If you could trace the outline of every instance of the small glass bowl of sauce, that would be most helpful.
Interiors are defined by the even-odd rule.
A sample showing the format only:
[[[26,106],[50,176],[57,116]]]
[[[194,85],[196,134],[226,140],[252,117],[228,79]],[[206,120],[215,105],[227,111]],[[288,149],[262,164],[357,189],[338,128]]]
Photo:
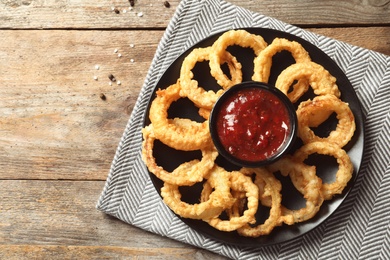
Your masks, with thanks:
[[[257,167],[272,163],[288,152],[295,140],[297,131],[297,119],[295,108],[286,95],[279,90],[264,83],[252,81],[248,81],[235,85],[224,92],[215,104],[211,112],[209,120],[210,134],[217,149],[224,158],[237,165],[244,167]]]

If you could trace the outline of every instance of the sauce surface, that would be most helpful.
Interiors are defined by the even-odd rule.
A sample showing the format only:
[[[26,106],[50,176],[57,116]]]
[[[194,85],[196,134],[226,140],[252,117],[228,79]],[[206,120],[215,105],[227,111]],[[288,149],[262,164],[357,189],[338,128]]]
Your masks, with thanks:
[[[255,88],[244,88],[236,92],[225,100],[221,107],[219,114],[217,116],[216,129],[220,140],[226,151],[238,159],[252,162],[266,159],[274,155],[283,144],[290,133],[290,121],[287,109],[280,99],[272,93],[266,90]]]

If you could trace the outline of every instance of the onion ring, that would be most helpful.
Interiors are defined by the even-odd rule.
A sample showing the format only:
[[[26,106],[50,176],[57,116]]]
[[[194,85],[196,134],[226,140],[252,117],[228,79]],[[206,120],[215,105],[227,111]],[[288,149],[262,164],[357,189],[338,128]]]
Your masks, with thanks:
[[[187,56],[185,58],[182,64],[180,72],[180,81],[181,89],[180,94],[184,97],[188,97],[192,101],[199,107],[204,108],[211,109],[214,104],[219,96],[223,93],[223,89],[227,88],[242,81],[242,76],[241,65],[234,56],[232,56],[229,52],[225,51],[221,53],[221,57],[219,61],[219,65],[227,63],[231,77],[232,79],[225,82],[218,82],[222,88],[216,92],[211,90],[207,91],[198,85],[197,81],[193,79],[193,75],[192,70],[195,66],[197,62],[201,62],[209,59],[210,54],[212,50],[211,46],[206,48],[199,48],[195,49]]]
[[[349,181],[352,177],[353,171],[353,165],[346,151],[341,148],[337,145],[333,143],[325,142],[313,142],[305,145],[300,148],[295,152],[293,156],[296,161],[300,162],[304,162],[308,157],[310,155],[315,153],[325,155],[333,156],[337,161],[339,167],[336,173],[336,178],[334,182],[330,183],[323,183],[321,189],[323,196],[325,200],[330,200],[333,196],[337,194],[341,194],[344,189]]]
[[[223,72],[220,66],[221,62],[221,58],[223,54],[226,50],[228,46],[237,45],[245,48],[249,47],[253,50],[256,56],[267,46],[267,44],[262,37],[258,35],[252,34],[244,30],[230,30],[221,35],[214,43],[212,46],[213,50],[210,55],[210,71],[212,76],[217,79],[218,84],[222,86],[232,86],[232,83]]]
[[[153,130],[152,125],[149,125],[142,130],[143,135],[142,152],[142,157],[150,172],[163,181],[174,185],[185,186],[189,186],[202,181],[205,176],[209,173],[210,169],[214,166],[214,162],[217,156],[218,156],[218,152],[214,148],[202,149],[202,157],[200,161],[196,159],[184,163],[180,165],[172,172],[168,172],[160,166],[158,166],[153,155],[153,150],[155,138]]]
[[[283,38],[275,38],[265,49],[260,52],[258,56],[254,60],[254,73],[252,77],[252,80],[263,82],[267,83],[269,78],[272,65],[272,57],[277,53],[285,50],[290,52],[297,63],[306,62],[310,62],[311,59],[308,53],[302,46],[302,45],[297,42],[288,40]],[[303,82],[299,83],[302,84]]]
[[[244,168],[240,171],[246,175],[250,175],[255,172],[255,182],[259,188],[260,193],[260,197],[266,197],[270,198],[270,213],[268,218],[263,224],[259,224],[253,227],[248,224],[238,229],[237,231],[240,235],[250,237],[258,237],[262,235],[266,235],[270,233],[275,227],[281,224],[280,220],[281,212],[281,185],[279,181],[274,177],[274,175],[264,168]]]
[[[252,224],[256,222],[255,215],[257,211],[258,205],[258,187],[254,184],[249,176],[245,176],[240,171],[234,171],[230,172],[231,180],[231,189],[236,192],[243,192],[247,200],[247,209],[240,215],[231,215],[229,220],[222,220],[217,217],[206,220],[208,224],[217,229],[223,231],[231,231],[236,230],[241,227],[248,223],[252,223]],[[206,199],[209,197],[203,192],[202,199]],[[210,192],[210,189],[206,187],[206,191]]]
[[[305,62],[301,63],[296,63],[291,65],[282,71],[276,80],[275,87],[279,89],[289,97],[290,101],[294,103],[308,90],[308,86],[310,85],[316,95],[321,95],[332,94],[336,96],[336,97],[340,97],[340,92],[336,83],[336,78],[329,73],[325,68],[318,64],[314,62]],[[289,92],[290,87],[295,80],[302,80],[304,79],[308,80],[309,85],[306,86],[302,84],[293,86],[293,91]]]
[[[333,143],[341,147],[345,146],[353,137],[356,127],[354,116],[348,104],[342,101],[333,95],[325,95],[323,96],[316,96],[313,100],[309,100],[301,103],[297,109],[298,129],[298,135],[305,144],[308,143],[318,141],[325,141]],[[335,130],[331,131],[329,135],[323,138],[316,136],[314,132],[309,127],[316,127],[326,120],[333,111],[337,114],[338,123]]]
[[[266,167],[272,172],[280,171],[283,176],[289,176],[294,186],[304,197],[306,201],[305,207],[295,210],[291,210],[282,205],[282,221],[289,225],[294,223],[306,221],[314,217],[319,210],[324,200],[321,190],[322,186],[322,181],[316,174],[316,170],[315,166],[309,166],[301,162],[296,162],[291,157],[287,156]]]
[[[179,186],[167,183],[161,188],[161,195],[166,205],[174,212],[178,215],[185,218],[207,220],[219,216],[221,212],[230,207],[235,202],[230,192],[230,174],[222,168],[215,165],[211,170],[207,182],[209,182],[212,188],[214,189],[207,200],[196,204],[191,204],[181,201],[181,194],[179,190]]]
[[[180,88],[180,84],[174,84],[163,90],[158,90],[156,98],[152,102],[150,109],[149,116],[151,122],[153,126],[154,133],[157,139],[174,149],[185,151],[199,150],[211,145],[212,142],[208,127],[208,119],[202,123],[196,122],[189,119],[177,119],[172,120],[168,119],[168,109],[173,102],[181,98],[179,94]]]

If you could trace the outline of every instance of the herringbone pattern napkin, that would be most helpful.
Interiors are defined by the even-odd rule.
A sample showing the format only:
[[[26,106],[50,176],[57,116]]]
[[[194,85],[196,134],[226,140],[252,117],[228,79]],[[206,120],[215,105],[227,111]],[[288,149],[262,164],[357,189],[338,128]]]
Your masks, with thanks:
[[[390,259],[390,230],[389,226],[390,214],[390,147],[390,57],[365,49],[353,46],[319,35],[314,34],[272,18],[249,11],[221,0],[182,0],[159,45],[141,92],[117,150],[107,181],[97,206],[102,211],[143,229],[236,259]],[[366,150],[358,179],[348,198],[334,214],[315,230],[293,241],[272,246],[253,248],[242,248],[221,243],[207,238],[188,227],[165,206],[150,180],[147,170],[141,159],[141,131],[144,113],[150,96],[158,80],[169,65],[183,52],[197,42],[214,33],[240,27],[259,27],[275,29],[296,35],[316,45],[331,57],[345,73],[351,82],[360,100],[365,118]]]

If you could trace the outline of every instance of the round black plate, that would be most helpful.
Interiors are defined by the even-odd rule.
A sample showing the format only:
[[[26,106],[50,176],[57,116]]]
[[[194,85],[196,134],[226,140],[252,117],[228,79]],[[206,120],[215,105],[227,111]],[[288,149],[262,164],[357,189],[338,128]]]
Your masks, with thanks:
[[[363,117],[359,102],[355,92],[346,76],[333,60],[318,48],[310,43],[296,36],[280,31],[261,28],[243,28],[249,32],[260,35],[269,43],[276,37],[297,41],[308,51],[313,61],[320,64],[328,70],[331,74],[337,78],[337,83],[342,94],[341,99],[348,103],[354,114],[356,123],[356,130],[353,138],[344,148],[348,153],[354,165],[354,171],[353,176],[343,193],[324,203],[315,217],[308,221],[290,226],[284,225],[275,228],[270,235],[253,238],[240,237],[236,232],[223,232],[215,229],[203,221],[181,218],[187,225],[201,233],[216,240],[232,244],[244,246],[262,246],[280,243],[296,238],[312,230],[319,225],[335,211],[345,199],[357,177],[363,154],[364,146],[364,132]],[[172,149],[156,140],[154,152],[157,163],[167,170],[172,170],[183,162],[200,157],[200,152],[183,152]],[[183,59],[195,48],[210,46],[223,33],[220,33],[209,37],[196,44],[185,52],[172,63],[157,83],[155,90],[165,88],[177,81]],[[311,156],[306,163],[316,165],[318,175],[327,183],[333,179],[338,166],[333,158],[322,156]],[[277,176],[282,183],[282,203],[293,210],[304,206],[305,201],[292,185],[287,177]],[[194,105],[187,99],[181,99],[172,104],[168,112],[170,118],[177,117],[189,118],[199,121],[203,121]],[[254,55],[252,50],[236,46],[232,46],[227,49],[241,62],[243,70],[243,81],[251,80],[253,72],[253,61]],[[215,80],[209,72],[208,62],[202,62],[197,64],[193,70],[195,79],[199,82],[199,86],[215,89],[219,88]],[[269,83],[273,84],[282,70],[294,62],[290,53],[282,51],[273,57],[273,63]],[[183,200],[190,203],[197,203],[202,186],[201,184],[188,188],[180,188]],[[332,117],[315,130],[318,136],[325,136],[337,125],[337,118]],[[217,164],[229,170],[239,169],[219,156],[217,160]],[[163,183],[151,173],[150,176],[159,194]],[[148,117],[149,107],[146,111],[144,125],[148,125],[150,122]],[[301,98],[305,100],[314,96],[310,91]],[[256,217],[260,221],[265,217],[260,214]],[[296,148],[301,145],[299,139],[296,143]],[[155,95],[153,94],[149,103],[154,99]]]

